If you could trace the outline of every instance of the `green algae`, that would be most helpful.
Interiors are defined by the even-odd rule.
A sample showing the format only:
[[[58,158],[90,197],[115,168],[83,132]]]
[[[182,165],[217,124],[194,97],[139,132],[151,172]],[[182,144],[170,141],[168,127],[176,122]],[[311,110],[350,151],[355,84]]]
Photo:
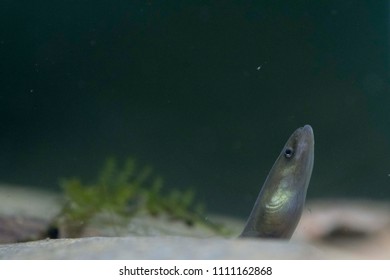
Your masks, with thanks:
[[[219,235],[227,235],[228,233],[224,226],[209,221],[205,219],[205,207],[200,203],[195,201],[195,194],[193,190],[189,189],[184,191],[176,189],[164,190],[162,178],[153,174],[151,166],[137,167],[135,159],[130,158],[126,160],[123,166],[119,166],[116,160],[112,158],[107,160],[94,183],[88,184],[83,183],[79,178],[66,179],[61,181],[61,186],[64,191],[66,201],[60,215],[57,220],[67,232],[67,237],[75,237],[80,236],[83,230],[93,218],[102,213],[110,213],[125,218],[124,221],[128,222],[133,216],[141,212],[154,216],[164,215],[169,217],[169,219],[182,221],[188,226],[203,226],[208,228]]]

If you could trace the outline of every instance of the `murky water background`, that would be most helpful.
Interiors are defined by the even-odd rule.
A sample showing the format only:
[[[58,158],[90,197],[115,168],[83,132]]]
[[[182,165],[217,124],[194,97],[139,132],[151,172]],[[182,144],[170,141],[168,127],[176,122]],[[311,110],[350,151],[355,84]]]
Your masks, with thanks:
[[[164,1],[64,1],[33,1],[23,4],[13,1],[3,1],[0,11],[1,86],[0,95],[0,181],[58,190],[58,178],[77,176],[87,181],[94,179],[107,157],[112,156],[124,161],[129,155],[136,158],[141,166],[150,165],[164,178],[166,188],[195,188],[197,195],[212,211],[243,216],[247,215],[268,172],[288,137],[299,125],[312,124],[316,140],[315,166],[307,197],[390,198],[390,160],[389,7],[387,1],[334,1],[301,5],[288,1],[284,3],[219,1],[210,3],[178,3],[168,4]]]

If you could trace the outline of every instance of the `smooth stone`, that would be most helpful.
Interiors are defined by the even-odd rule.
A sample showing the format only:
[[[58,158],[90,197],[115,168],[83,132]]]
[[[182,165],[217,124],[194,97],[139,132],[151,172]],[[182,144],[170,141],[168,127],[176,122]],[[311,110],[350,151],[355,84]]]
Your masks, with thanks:
[[[316,259],[339,258],[351,258],[351,256],[335,253],[325,252],[308,244],[274,240],[240,239],[206,238],[198,238],[171,236],[164,236],[162,237],[97,237],[66,239],[46,240],[22,243],[2,245],[0,247],[0,259],[121,259]]]

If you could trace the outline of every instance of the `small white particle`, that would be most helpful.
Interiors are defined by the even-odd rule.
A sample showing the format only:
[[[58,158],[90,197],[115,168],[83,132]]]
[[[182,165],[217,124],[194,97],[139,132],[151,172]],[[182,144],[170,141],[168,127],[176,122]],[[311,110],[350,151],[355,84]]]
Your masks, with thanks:
[[[257,67],[257,71],[259,71],[262,67],[262,65],[260,65]]]

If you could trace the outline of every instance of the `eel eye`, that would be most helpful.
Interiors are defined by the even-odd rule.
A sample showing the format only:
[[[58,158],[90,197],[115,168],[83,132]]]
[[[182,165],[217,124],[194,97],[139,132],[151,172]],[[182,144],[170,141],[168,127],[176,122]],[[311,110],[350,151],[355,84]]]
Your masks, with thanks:
[[[288,147],[287,147],[284,152],[285,159],[286,158],[288,159],[292,157],[294,152],[292,148]]]

